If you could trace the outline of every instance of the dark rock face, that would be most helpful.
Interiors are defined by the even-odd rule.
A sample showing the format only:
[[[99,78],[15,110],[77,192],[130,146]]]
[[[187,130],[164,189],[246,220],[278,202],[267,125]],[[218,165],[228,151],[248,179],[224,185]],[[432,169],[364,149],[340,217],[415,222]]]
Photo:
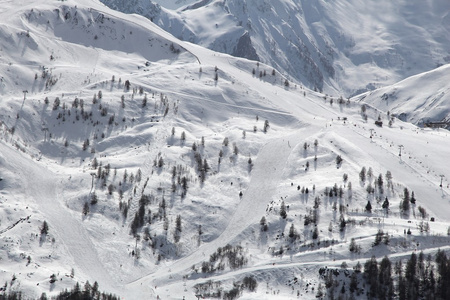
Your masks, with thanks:
[[[135,13],[143,16],[153,21],[154,19],[159,17],[161,13],[161,6],[150,1],[146,2],[138,0],[99,0],[104,4],[109,7],[115,10],[130,14],[131,13]]]
[[[202,0],[200,1],[195,3],[189,6],[188,6],[184,9],[182,10],[185,11],[190,10],[194,10],[204,6],[210,3],[213,0]]]
[[[237,44],[234,49],[231,55],[238,57],[247,58],[247,59],[259,61],[259,56],[258,56],[256,51],[252,44],[252,42],[250,36],[248,32],[245,32],[239,39]]]

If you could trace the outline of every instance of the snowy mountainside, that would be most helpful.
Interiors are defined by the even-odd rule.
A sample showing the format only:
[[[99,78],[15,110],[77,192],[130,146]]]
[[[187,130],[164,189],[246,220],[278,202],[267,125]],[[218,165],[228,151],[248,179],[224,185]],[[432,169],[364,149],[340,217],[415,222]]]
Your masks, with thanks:
[[[10,43],[1,44],[0,156],[0,280],[7,283],[0,292],[22,291],[27,298],[36,299],[43,293],[53,296],[79,282],[82,288],[97,280],[101,289],[127,299],[197,299],[196,295],[238,294],[244,299],[314,299],[324,281],[318,272],[324,267],[340,269],[346,262],[348,270],[374,256],[379,259],[386,255],[394,261],[404,260],[415,250],[434,256],[438,249],[449,250],[448,219],[450,169],[441,161],[450,153],[447,131],[424,129],[390,116],[385,109],[359,98],[344,99],[315,92],[293,82],[268,65],[215,52],[177,39],[143,17],[116,12],[95,1],[22,1],[21,7],[8,2],[1,11],[0,32]],[[391,241],[386,244],[372,245],[380,230]],[[417,202],[404,204],[405,187]],[[423,74],[408,89],[422,87]],[[356,240],[358,252],[349,251],[352,239]],[[374,124],[380,115],[384,124],[381,128]],[[356,299],[364,299],[366,294],[355,294]],[[364,115],[360,109],[365,102],[367,107]],[[363,289],[362,277],[357,293]],[[386,196],[390,204],[383,208]]]
[[[123,52],[128,56],[127,61],[133,56],[152,62],[170,60],[178,56],[178,52],[185,53],[179,46],[173,44],[168,40],[148,31],[143,31],[136,18],[131,22],[124,23],[119,19],[112,19],[113,15],[108,16],[98,10],[92,9],[79,13],[76,7],[62,6],[53,10],[35,11],[31,5],[29,12],[20,14],[20,18],[17,18],[18,13],[5,15],[6,22],[2,29],[2,39],[9,42],[2,44],[1,54],[3,81],[0,94],[16,92],[15,87],[20,89],[18,79],[27,80],[28,85],[34,88],[28,92],[46,91],[53,82],[58,81],[59,69],[65,69],[69,66],[73,67],[75,72],[89,70],[89,73],[77,75],[88,77],[90,72],[98,66],[104,69],[111,69],[124,67],[119,63],[122,58],[117,56],[117,64],[107,65],[102,55],[102,51],[111,52],[116,51],[121,57]],[[37,59],[31,59],[24,64],[21,60],[29,56]],[[74,52],[70,46],[80,49]],[[135,61],[135,65],[142,63]],[[101,10],[104,7],[97,5]],[[110,11],[111,15],[116,12]],[[196,58],[191,55],[192,59]]]
[[[137,13],[149,17],[157,24],[175,36],[211,49],[241,57],[258,60],[274,67],[311,88],[316,88],[330,94],[354,95],[358,93],[394,83],[407,77],[430,70],[449,62],[450,7],[447,0],[434,0],[429,2],[391,1],[373,1],[369,3],[351,0],[341,1],[308,1],[278,0],[274,1],[238,0],[198,1],[203,5],[197,5],[190,8],[171,11],[160,7],[156,10],[148,1],[135,1],[131,4],[114,0],[102,0],[106,5],[127,13]]]
[[[173,9],[175,10],[192,4],[196,2],[198,2],[198,0],[153,0],[152,2],[156,3],[168,9]],[[209,1],[211,0],[206,0]]]
[[[450,118],[449,104],[450,102],[450,84],[447,78],[450,70],[450,65],[446,65],[431,71],[408,78],[400,82],[390,86],[378,89],[372,92],[365,93],[356,97],[384,111],[389,111],[393,114],[399,116],[402,120],[422,126],[428,122],[449,122]]]

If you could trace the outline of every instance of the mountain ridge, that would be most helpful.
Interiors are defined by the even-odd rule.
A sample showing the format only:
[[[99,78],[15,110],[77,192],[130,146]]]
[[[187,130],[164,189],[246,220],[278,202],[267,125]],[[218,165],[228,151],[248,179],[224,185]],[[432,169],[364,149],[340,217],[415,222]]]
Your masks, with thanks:
[[[341,94],[347,97],[382,86],[392,84],[407,77],[433,69],[437,66],[448,63],[449,28],[448,2],[436,0],[428,4],[403,2],[393,4],[388,1],[370,5],[371,15],[367,15],[368,8],[357,1],[349,0],[339,4],[331,2],[281,0],[268,2],[254,1],[222,1],[206,2],[202,5],[198,4],[195,9],[174,11],[162,9],[156,13],[150,9],[151,20],[180,39],[196,43],[214,50],[252,59],[259,58],[260,61],[272,66],[312,89],[316,88],[330,94]],[[238,51],[239,38],[249,34],[256,56],[245,51]],[[137,11],[131,6],[123,6],[112,0],[103,0],[103,3],[128,13]],[[215,16],[208,20],[205,15]],[[231,31],[235,37],[230,38]],[[143,7],[142,3],[135,7]]]

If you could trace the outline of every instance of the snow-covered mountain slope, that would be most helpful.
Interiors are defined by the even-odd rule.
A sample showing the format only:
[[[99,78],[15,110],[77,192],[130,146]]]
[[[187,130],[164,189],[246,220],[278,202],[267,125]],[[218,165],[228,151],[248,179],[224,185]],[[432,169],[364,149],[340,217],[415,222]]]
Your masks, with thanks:
[[[448,251],[449,168],[443,163],[450,152],[447,131],[423,129],[395,118],[389,127],[387,109],[368,102],[364,117],[360,109],[366,100],[330,97],[295,84],[268,65],[219,53],[179,40],[145,18],[113,11],[96,1],[84,0],[54,1],[6,2],[0,11],[1,50],[0,151],[0,280],[7,283],[5,291],[23,291],[28,298],[37,299],[44,291],[49,297],[75,284],[98,281],[101,290],[115,293],[127,299],[196,299],[196,294],[233,291],[233,283],[254,280],[258,284],[254,291],[242,291],[242,299],[316,299],[320,267],[340,267],[344,261],[351,267],[374,256],[381,258],[386,255],[393,260],[404,259],[416,250],[434,255],[439,248]],[[399,92],[405,86],[418,91],[427,83],[425,74],[414,79],[416,85],[398,85],[398,100],[409,92]],[[389,233],[388,245],[372,246],[379,229]],[[406,209],[404,203],[405,187],[417,202]],[[361,248],[358,254],[348,251],[353,238]],[[380,116],[385,125],[380,128],[373,123]],[[387,196],[390,209],[381,207]],[[367,172],[364,181],[360,176],[363,166]],[[42,229],[44,220],[48,225],[48,232]]]
[[[157,24],[177,37],[218,51],[263,62],[274,67],[311,88],[316,88],[330,94],[348,96],[394,83],[410,76],[427,71],[449,62],[450,52],[450,4],[447,0],[419,1],[375,1],[365,2],[352,0],[340,1],[295,1],[291,0],[261,1],[257,0],[199,1],[197,5],[175,11],[157,8],[148,1],[132,1],[102,0],[108,6],[129,13],[136,13],[149,17]]]
[[[389,111],[403,120],[409,122],[422,126],[429,122],[445,122],[450,120],[450,113],[449,109],[450,97],[450,83],[448,79],[448,75],[450,71],[450,65],[445,65],[432,71],[417,75],[390,86],[378,89],[372,92],[365,93],[355,98],[361,99],[379,109],[385,111]]]
[[[197,0],[154,0],[151,2],[156,3],[166,8],[175,10],[197,2]]]

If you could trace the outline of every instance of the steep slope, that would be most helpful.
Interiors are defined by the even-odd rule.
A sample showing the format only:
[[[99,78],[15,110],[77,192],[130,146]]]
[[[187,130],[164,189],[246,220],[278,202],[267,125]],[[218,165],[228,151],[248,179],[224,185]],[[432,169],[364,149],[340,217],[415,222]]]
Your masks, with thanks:
[[[155,1],[151,1],[158,4],[166,8],[170,9],[174,9],[174,10],[194,3],[198,1],[195,0],[159,0]]]
[[[76,7],[67,5],[54,8],[50,5],[42,7],[42,11],[35,9],[30,5],[3,12],[4,20],[1,31],[2,39],[9,42],[2,45],[2,86],[0,92],[12,94],[22,90],[20,86],[33,87],[27,92],[34,93],[52,90],[62,72],[73,69],[74,73],[88,71],[84,74],[75,74],[78,78],[83,78],[85,84],[89,83],[89,73],[94,73],[97,69],[106,74],[111,74],[126,67],[120,62],[127,63],[135,57],[135,66],[158,61],[168,62],[182,56],[187,52],[160,35],[147,30],[141,24],[144,18],[136,18],[125,23],[115,17],[115,12],[111,10],[105,13],[101,4],[88,2],[87,7],[80,11]],[[116,56],[116,64],[111,65],[105,60],[110,59],[111,55]],[[63,89],[69,87],[59,84],[56,88]],[[187,54],[192,59],[196,59],[193,55]],[[73,73],[67,76],[75,76]]]
[[[280,0],[274,1],[256,1],[252,0],[238,1],[199,1],[197,5],[189,6],[175,12],[155,6],[147,1],[136,1],[129,3],[113,0],[102,0],[106,5],[127,13],[137,13],[145,16],[175,36],[214,50],[266,63],[310,87],[332,94],[354,95],[358,93],[394,83],[407,77],[432,69],[449,62],[450,28],[449,3],[444,0],[434,0],[426,3],[420,2],[401,1],[394,4],[389,1],[366,3],[350,0],[337,2]]]
[[[449,104],[450,102],[450,84],[447,78],[450,69],[450,65],[445,65],[432,71],[417,75],[390,86],[378,89],[372,92],[365,93],[355,98],[363,100],[373,106],[384,111],[389,111],[403,120],[409,122],[422,126],[429,122],[449,122],[450,118]]]
[[[2,46],[0,66],[3,76],[0,105],[0,236],[1,280],[7,282],[6,291],[22,290],[28,298],[38,298],[44,291],[50,297],[78,282],[83,289],[86,282],[98,281],[100,288],[129,299],[193,299],[210,291],[231,291],[235,283],[250,278],[259,284],[253,292],[244,292],[243,299],[294,298],[315,299],[321,266],[338,267],[344,262],[351,266],[370,258],[388,256],[393,260],[405,259],[415,249],[434,255],[439,248],[448,251],[449,169],[442,162],[450,152],[447,132],[420,128],[395,118],[390,126],[379,127],[373,123],[380,117],[385,124],[392,118],[383,107],[376,108],[358,98],[346,100],[321,94],[295,84],[268,65],[215,52],[177,39],[143,17],[116,12],[95,1],[86,0],[55,2],[29,0],[20,7],[8,2],[1,12],[0,32],[11,42]],[[372,246],[379,229],[389,233],[390,244]],[[414,192],[416,203],[404,202],[405,190]],[[348,251],[353,238],[361,248],[359,254]],[[41,233],[43,221],[48,221],[49,233]],[[417,90],[425,76],[414,78]],[[389,198],[389,209],[381,207],[384,198]],[[362,166],[368,176],[361,180]],[[361,113],[361,104],[366,104],[365,115]],[[373,208],[366,210],[369,201]]]

